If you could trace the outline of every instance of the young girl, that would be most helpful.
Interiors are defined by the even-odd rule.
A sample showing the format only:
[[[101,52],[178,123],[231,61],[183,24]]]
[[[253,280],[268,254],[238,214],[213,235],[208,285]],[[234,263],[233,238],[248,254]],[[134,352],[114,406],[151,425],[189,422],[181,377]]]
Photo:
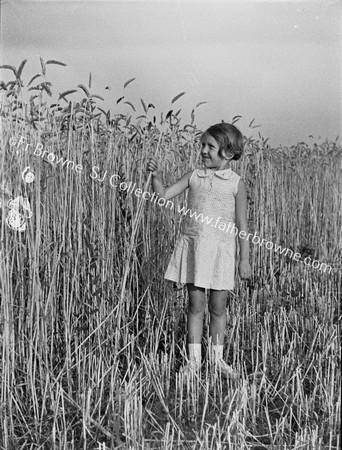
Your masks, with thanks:
[[[247,226],[247,199],[245,183],[229,166],[231,160],[239,160],[243,151],[243,136],[235,126],[225,123],[220,123],[210,127],[201,137],[201,155],[204,168],[191,170],[171,186],[164,188],[161,176],[161,171],[155,159],[151,157],[146,168],[152,172],[152,186],[155,193],[166,200],[171,199],[189,188],[187,212],[183,221],[181,234],[177,242],[165,274],[166,279],[181,283],[186,283],[189,296],[188,319],[188,347],[190,364],[184,367],[185,371],[201,369],[201,342],[206,298],[204,289],[210,289],[209,305],[210,319],[209,331],[212,343],[211,354],[216,366],[228,376],[235,376],[234,370],[223,359],[223,347],[226,322],[226,303],[229,290],[234,289],[235,253],[235,240],[238,233],[240,248],[239,273],[242,278],[250,278],[251,271],[249,260],[249,245],[247,240],[242,238],[248,235]]]

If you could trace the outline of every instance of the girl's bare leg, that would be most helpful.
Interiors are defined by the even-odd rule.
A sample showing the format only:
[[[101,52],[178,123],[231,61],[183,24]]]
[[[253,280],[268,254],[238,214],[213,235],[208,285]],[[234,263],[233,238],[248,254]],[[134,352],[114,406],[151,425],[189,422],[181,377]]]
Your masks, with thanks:
[[[205,297],[205,289],[203,288],[197,287],[192,284],[187,284],[188,292],[189,296],[188,319],[187,323],[188,331],[188,344],[197,344],[201,343],[203,328],[203,323],[206,300]]]
[[[211,290],[210,295],[208,307],[210,314],[209,333],[212,339],[212,343],[215,345],[223,345],[224,341],[224,336],[226,325],[226,308],[228,292],[227,290]]]

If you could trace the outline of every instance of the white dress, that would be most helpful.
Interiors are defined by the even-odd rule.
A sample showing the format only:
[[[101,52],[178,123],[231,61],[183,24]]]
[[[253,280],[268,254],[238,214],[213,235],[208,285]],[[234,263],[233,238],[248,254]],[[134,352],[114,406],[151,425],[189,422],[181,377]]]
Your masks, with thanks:
[[[180,236],[176,244],[164,277],[169,280],[180,283],[191,283],[198,287],[219,290],[232,290],[234,286],[236,236],[238,232],[235,223],[235,198],[238,188],[239,176],[230,169],[219,170],[215,172],[209,169],[195,169],[190,178],[189,183],[188,208],[181,213],[185,215],[182,223]]]

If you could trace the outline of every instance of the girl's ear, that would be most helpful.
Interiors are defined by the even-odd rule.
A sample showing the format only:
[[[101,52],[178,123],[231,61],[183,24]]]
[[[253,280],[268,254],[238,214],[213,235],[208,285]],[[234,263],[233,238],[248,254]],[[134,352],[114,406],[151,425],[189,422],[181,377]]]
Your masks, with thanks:
[[[234,155],[234,153],[233,152],[228,150],[229,151],[226,151],[224,155],[224,159],[230,160],[233,159]]]

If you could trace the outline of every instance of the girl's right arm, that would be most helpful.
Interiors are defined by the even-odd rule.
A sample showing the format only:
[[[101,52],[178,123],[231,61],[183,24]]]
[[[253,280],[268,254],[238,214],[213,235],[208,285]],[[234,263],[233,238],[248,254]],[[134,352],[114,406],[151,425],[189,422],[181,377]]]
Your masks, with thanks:
[[[167,200],[171,199],[180,194],[189,187],[189,180],[193,171],[190,171],[187,173],[175,183],[166,188],[164,188],[161,175],[161,171],[155,159],[154,158],[150,158],[146,169],[152,172],[152,187],[154,192],[158,194],[158,196]]]

